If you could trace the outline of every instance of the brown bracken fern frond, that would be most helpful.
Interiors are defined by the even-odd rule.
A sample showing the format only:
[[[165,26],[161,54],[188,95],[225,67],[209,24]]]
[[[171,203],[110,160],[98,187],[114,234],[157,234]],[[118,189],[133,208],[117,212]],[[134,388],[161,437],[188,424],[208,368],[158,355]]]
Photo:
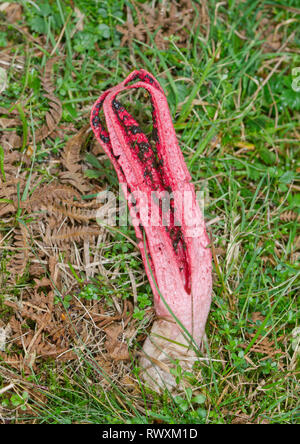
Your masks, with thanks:
[[[82,193],[88,192],[89,187],[86,182],[85,178],[82,172],[82,165],[80,153],[82,147],[86,141],[89,130],[89,125],[86,125],[74,136],[69,139],[65,146],[62,156],[62,163],[66,171],[60,173],[60,178],[63,183],[68,183],[74,187]]]
[[[44,95],[47,99],[49,104],[49,109],[45,116],[46,123],[45,123],[35,132],[34,136],[27,137],[27,143],[40,142],[52,134],[57,128],[57,126],[60,121],[62,114],[62,106],[60,100],[55,94],[55,86],[52,80],[52,72],[54,63],[57,61],[57,58],[51,58],[46,62],[44,74],[41,78],[41,83],[44,91],[45,91]],[[0,138],[0,144],[7,150],[14,148],[19,148],[22,146],[23,140],[15,131],[4,131],[2,136]],[[0,118],[0,126],[2,127],[6,126],[12,128],[16,126],[20,126],[21,122],[18,115],[18,111],[14,110],[10,112],[4,108],[0,108],[0,114],[7,116]],[[14,150],[14,155],[19,154]]]
[[[1,164],[0,179],[0,216],[8,225],[11,221],[12,226],[5,236],[5,244],[9,245],[10,253],[5,260],[10,283],[14,285],[27,269],[29,279],[41,276],[50,269],[50,259],[53,254],[58,256],[62,251],[64,258],[72,261],[78,259],[78,253],[72,255],[75,241],[78,245],[78,252],[83,251],[82,246],[87,240],[90,242],[98,237],[101,231],[96,224],[96,214],[99,207],[96,197],[86,200],[82,200],[82,193],[95,194],[98,188],[85,178],[82,171],[82,163],[81,148],[86,142],[88,136],[87,125],[67,142],[62,155],[59,178],[47,184],[35,173],[30,175],[31,182],[25,198],[24,194],[28,181],[28,170],[24,170],[23,165],[29,166],[30,159],[24,154],[4,148],[4,159]],[[48,68],[44,87],[48,86],[50,91],[50,72]],[[16,215],[18,211],[18,217],[16,226]]]
[[[93,227],[86,227],[86,228],[79,226],[74,227],[63,227],[59,230],[60,229],[54,229],[48,237],[47,239],[49,243],[54,243],[58,245],[64,245],[74,241],[81,241],[99,235],[99,229],[97,226]]]
[[[286,211],[280,214],[280,220],[284,222],[299,221],[300,219],[300,214],[297,213],[293,211]]]
[[[30,239],[28,228],[20,222],[18,226],[15,230],[14,237],[14,245],[15,251],[13,255],[12,259],[9,264],[8,269],[12,277],[16,279],[24,274],[28,261],[29,257]]]

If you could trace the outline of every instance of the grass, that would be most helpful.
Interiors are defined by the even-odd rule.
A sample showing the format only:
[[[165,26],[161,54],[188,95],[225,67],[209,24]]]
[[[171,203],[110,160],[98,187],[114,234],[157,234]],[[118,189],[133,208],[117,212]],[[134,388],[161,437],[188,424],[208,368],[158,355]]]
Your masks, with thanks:
[[[38,374],[20,375],[0,361],[0,418],[13,422],[88,423],[148,423],[155,422],[178,423],[227,423],[248,422],[299,423],[299,354],[293,333],[299,325],[299,235],[297,223],[299,212],[299,128],[300,92],[291,86],[296,84],[293,69],[300,66],[299,33],[300,10],[294,0],[273,2],[251,1],[230,1],[226,6],[211,0],[207,2],[205,33],[191,24],[185,47],[179,47],[176,36],[170,36],[167,49],[159,49],[150,33],[147,42],[134,39],[131,48],[121,46],[121,36],[115,26],[126,21],[126,2],[122,0],[99,2],[75,0],[76,13],[67,0],[45,1],[39,3],[20,1],[23,11],[19,22],[7,24],[4,13],[0,13],[0,42],[14,44],[14,56],[25,56],[24,69],[8,69],[7,87],[1,97],[4,107],[17,106],[25,135],[29,127],[38,128],[47,107],[38,75],[51,55],[59,56],[59,74],[56,78],[57,93],[63,105],[62,123],[80,128],[86,123],[91,105],[103,90],[116,84],[135,68],[145,68],[158,78],[166,93],[180,143],[196,189],[205,191],[205,216],[213,243],[214,263],[214,286],[213,301],[207,327],[209,361],[198,365],[189,377],[192,387],[175,398],[166,393],[159,398],[140,387],[136,393],[128,393],[109,377],[110,391],[103,389],[97,381],[97,374],[104,372],[88,353],[81,355],[77,366],[66,363],[57,367],[54,362],[44,362]],[[134,248],[121,233],[113,233],[105,254],[110,264],[126,262],[134,272],[142,273],[141,263],[133,254]],[[46,166],[62,149],[64,140],[50,138],[34,147],[35,155],[31,168],[43,180],[52,179]],[[142,319],[151,295],[149,283],[139,289],[135,309],[136,319]],[[123,297],[134,300],[128,286],[128,267],[123,266],[112,285],[124,289]],[[105,180],[112,188],[116,186],[115,174],[108,163],[104,168]],[[0,249],[1,266],[4,271],[9,250]],[[97,296],[110,298],[111,293],[101,285]],[[128,371],[133,372],[138,382],[138,369],[133,358]],[[0,221],[2,238],[8,233],[8,228]],[[3,304],[0,319],[7,319],[7,309]],[[0,173],[3,177],[3,155],[0,147]],[[18,285],[22,289],[31,284],[24,278]],[[1,393],[12,379],[15,387]],[[80,10],[84,15],[83,27],[79,26]],[[129,229],[123,233],[134,239],[133,231]],[[31,396],[31,387],[37,388],[36,396]],[[25,117],[29,110],[32,116],[28,121]]]

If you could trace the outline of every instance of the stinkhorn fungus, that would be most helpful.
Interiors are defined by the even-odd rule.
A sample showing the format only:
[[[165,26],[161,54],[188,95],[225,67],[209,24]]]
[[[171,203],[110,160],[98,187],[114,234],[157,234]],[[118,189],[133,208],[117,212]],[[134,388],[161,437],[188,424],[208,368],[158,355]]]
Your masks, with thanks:
[[[183,371],[191,369],[198,355],[197,351],[205,334],[205,326],[210,307],[212,286],[211,267],[211,254],[202,213],[196,199],[195,191],[181,151],[179,147],[165,95],[157,80],[145,70],[133,71],[121,84],[104,92],[95,103],[92,109],[90,122],[95,135],[114,166],[127,201],[146,272],[153,291],[156,316],[151,332],[144,344],[142,356],[140,360],[141,375],[145,382],[156,390],[164,386],[171,390],[178,385],[178,380],[170,370],[179,363]],[[138,123],[117,98],[120,93],[141,88],[149,95],[152,108],[152,136],[148,139]],[[101,121],[99,113],[102,108],[105,122]],[[170,205],[163,205],[166,200]]]

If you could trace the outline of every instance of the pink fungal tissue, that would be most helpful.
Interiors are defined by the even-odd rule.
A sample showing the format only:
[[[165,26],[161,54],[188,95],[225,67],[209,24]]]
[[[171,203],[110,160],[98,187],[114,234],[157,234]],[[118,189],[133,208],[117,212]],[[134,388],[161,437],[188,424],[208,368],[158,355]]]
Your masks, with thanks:
[[[120,84],[103,92],[92,108],[90,123],[94,133],[113,165],[126,198],[146,272],[153,292],[156,317],[150,333],[145,342],[140,360],[141,378],[154,390],[159,391],[163,388],[174,390],[178,389],[178,383],[171,369],[180,363],[183,371],[191,371],[199,356],[198,351],[205,334],[205,326],[210,307],[212,290],[211,253],[203,216],[196,198],[195,190],[176,137],[166,97],[159,83],[150,73],[142,69],[133,72]],[[152,109],[152,137],[147,137],[138,123],[117,98],[120,93],[141,88],[148,94]],[[105,118],[100,119],[100,110]]]

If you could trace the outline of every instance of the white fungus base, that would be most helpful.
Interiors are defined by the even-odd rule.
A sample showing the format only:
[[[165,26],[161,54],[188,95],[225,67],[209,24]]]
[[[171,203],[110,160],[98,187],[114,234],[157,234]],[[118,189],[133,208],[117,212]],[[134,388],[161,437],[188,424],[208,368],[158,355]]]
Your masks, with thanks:
[[[141,371],[140,375],[142,380],[151,388],[156,392],[160,392],[167,388],[170,392],[181,391],[185,385],[184,378],[179,378],[178,383],[176,380],[176,375],[172,374],[170,370],[175,369],[178,364],[181,366],[181,374],[187,371],[191,372],[194,364],[199,358],[191,344],[190,346],[178,327],[174,322],[160,319],[155,321],[149,336],[144,343],[142,356],[140,360]]]

